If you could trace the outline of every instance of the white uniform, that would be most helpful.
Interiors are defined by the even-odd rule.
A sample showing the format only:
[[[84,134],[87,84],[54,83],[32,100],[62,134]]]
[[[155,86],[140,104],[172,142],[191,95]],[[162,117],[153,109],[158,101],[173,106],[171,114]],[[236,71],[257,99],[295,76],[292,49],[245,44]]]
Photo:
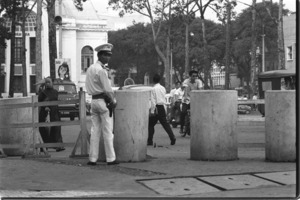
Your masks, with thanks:
[[[98,161],[99,151],[100,135],[103,134],[105,151],[106,155],[106,162],[113,162],[116,158],[113,143],[114,136],[113,133],[113,115],[111,118],[109,115],[109,111],[104,100],[105,99],[92,99],[91,106],[91,119],[92,123],[90,143],[89,159],[92,163]],[[86,74],[86,87],[88,94],[93,95],[99,94],[104,92],[109,94],[113,98],[113,91],[110,84],[108,77],[108,73],[105,69],[103,65],[100,61],[98,61],[89,67]]]

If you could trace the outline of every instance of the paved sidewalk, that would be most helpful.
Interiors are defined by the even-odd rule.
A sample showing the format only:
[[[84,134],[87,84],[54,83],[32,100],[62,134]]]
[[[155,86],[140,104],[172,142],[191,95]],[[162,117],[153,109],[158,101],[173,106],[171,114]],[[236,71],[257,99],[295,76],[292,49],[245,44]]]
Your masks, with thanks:
[[[265,157],[263,136],[265,127],[260,123],[253,124],[239,123],[239,143],[238,160],[232,161],[194,161],[189,159],[189,137],[179,137],[178,128],[173,129],[177,139],[176,145],[171,146],[167,135],[158,124],[154,138],[156,146],[147,146],[147,158],[146,162],[125,163],[115,166],[108,166],[104,163],[99,162],[97,166],[86,166],[87,158],[69,158],[72,148],[68,148],[62,152],[50,151],[51,158],[43,159],[23,159],[19,157],[0,158],[0,197],[37,197],[41,198],[54,197],[78,197],[82,198],[93,197],[107,197],[111,198],[120,197],[224,197],[262,197],[266,198],[279,197],[294,197],[296,193],[296,164],[291,162],[265,162]]]

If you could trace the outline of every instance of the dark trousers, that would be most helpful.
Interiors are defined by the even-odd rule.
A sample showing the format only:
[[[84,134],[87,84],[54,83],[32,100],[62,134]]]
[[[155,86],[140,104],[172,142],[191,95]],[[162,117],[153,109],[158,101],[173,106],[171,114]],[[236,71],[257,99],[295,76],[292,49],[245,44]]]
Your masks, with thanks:
[[[180,106],[181,102],[180,101],[176,101],[172,107],[171,110],[171,120],[177,117],[175,115],[176,110],[178,110],[180,114]]]
[[[53,126],[51,127],[39,127],[40,134],[42,138],[44,143],[62,143],[61,126]],[[58,111],[56,109],[52,109],[50,112],[50,121],[52,122],[56,121],[60,121],[60,119]],[[45,111],[44,108],[42,108],[39,114],[39,122],[43,122],[47,121],[45,120],[48,114],[49,113]]]
[[[165,109],[163,105],[158,105],[156,106],[157,112],[158,113],[154,116],[150,116],[149,118],[148,135],[148,143],[151,142],[153,142],[153,138],[155,130],[154,127],[157,123],[159,121],[167,133],[170,139],[171,140],[175,139],[175,137],[169,123],[167,123],[166,114]]]
[[[181,127],[180,127],[182,131],[184,124],[185,126],[185,119],[187,115],[187,110],[190,109],[190,104],[182,103],[182,107],[181,116],[180,123]]]

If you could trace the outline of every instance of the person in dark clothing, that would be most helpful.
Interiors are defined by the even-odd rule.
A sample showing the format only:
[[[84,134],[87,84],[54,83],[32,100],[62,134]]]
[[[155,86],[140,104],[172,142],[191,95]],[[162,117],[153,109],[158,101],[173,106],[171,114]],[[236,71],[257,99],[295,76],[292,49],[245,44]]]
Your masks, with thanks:
[[[39,127],[39,130],[44,143],[63,143],[62,139],[61,130],[61,126],[53,126],[49,128],[47,127]],[[38,100],[39,102],[48,101],[57,101],[58,99],[58,91],[54,89],[53,88],[52,80],[48,77],[49,78],[45,78],[45,82],[44,84],[45,88],[40,91],[38,96]],[[39,122],[45,122],[49,112],[50,119],[50,122],[59,121],[60,121],[59,113],[58,110],[58,106],[48,106],[46,107],[44,106],[40,108],[39,117]],[[61,147],[57,148],[56,147],[56,151],[61,151],[66,149],[62,147]]]
[[[175,145],[176,139],[171,128],[169,123],[167,122],[166,115],[165,107],[164,106],[166,102],[165,99],[166,90],[165,89],[159,82],[160,82],[160,77],[157,73],[153,78],[154,86],[152,90],[151,91],[151,104],[149,120],[148,131],[148,140],[147,145],[153,145],[153,141],[154,131],[155,133],[154,127],[157,123],[159,121],[167,133],[171,141],[171,145]]]

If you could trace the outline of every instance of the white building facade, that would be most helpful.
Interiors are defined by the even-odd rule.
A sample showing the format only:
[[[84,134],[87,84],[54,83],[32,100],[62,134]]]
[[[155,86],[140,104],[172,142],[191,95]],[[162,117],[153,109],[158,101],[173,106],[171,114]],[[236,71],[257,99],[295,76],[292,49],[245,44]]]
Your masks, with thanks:
[[[71,79],[79,88],[84,86],[86,69],[97,60],[97,54],[94,50],[99,44],[107,43],[107,34],[108,30],[107,25],[107,19],[100,19],[100,18],[92,4],[89,0],[83,3],[83,11],[78,11],[74,5],[72,0],[63,0],[61,3],[62,30],[61,34],[57,25],[57,58],[65,59],[70,61],[69,66]],[[35,30],[36,14],[36,6],[26,20],[26,63],[27,85],[27,91],[31,94],[35,94],[35,88],[34,84],[36,83],[35,74],[35,40],[36,34]],[[48,17],[45,5],[44,4],[42,14],[42,76],[46,77],[50,75],[49,56],[48,33]],[[11,40],[6,40],[7,45],[6,49],[2,49],[0,53],[0,58],[1,70],[5,76],[1,76],[0,84],[1,84],[0,90],[4,97],[8,94],[9,88],[10,66],[10,62]],[[14,97],[22,96],[22,68],[20,59],[22,35],[20,26],[17,26],[16,35],[16,44],[14,48],[16,53],[15,60],[15,93]],[[60,4],[56,0],[56,13],[58,13]],[[10,26],[8,22],[6,26]],[[58,55],[60,51],[62,55]],[[61,45],[59,44],[61,40]]]

